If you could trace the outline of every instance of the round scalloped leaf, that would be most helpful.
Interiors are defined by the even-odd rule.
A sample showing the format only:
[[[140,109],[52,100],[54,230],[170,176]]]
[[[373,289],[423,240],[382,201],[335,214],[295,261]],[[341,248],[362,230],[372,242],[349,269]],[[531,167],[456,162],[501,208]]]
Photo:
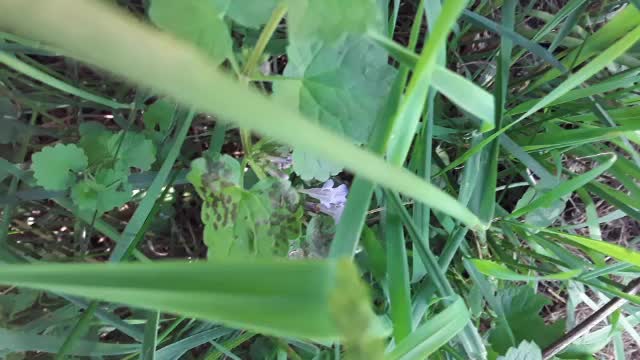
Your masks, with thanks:
[[[79,182],[73,186],[71,196],[74,202],[80,210],[96,211],[100,214],[111,210],[122,205],[131,199],[131,187],[126,181],[126,175],[118,170],[104,169],[97,172],[96,176],[96,180],[84,180]]]
[[[75,179],[75,172],[79,172],[85,169],[88,164],[88,160],[83,150],[73,144],[64,145],[58,144],[52,147],[46,147],[32,156],[32,167],[37,184],[48,190],[55,191],[61,191],[66,189],[72,185]]]
[[[165,99],[160,99],[148,107],[143,116],[143,121],[147,129],[160,132],[160,133],[165,134],[169,131],[173,122],[173,118],[176,111],[176,104]]]
[[[109,151],[116,159],[116,168],[129,168],[133,167],[145,171],[150,169],[156,158],[156,149],[152,141],[148,139],[141,133],[129,132],[121,131],[112,135],[108,142]]]
[[[108,143],[111,136],[112,132],[106,129],[103,124],[96,122],[84,122],[79,126],[80,140],[78,144],[84,151],[88,158],[90,166],[93,167],[99,164],[111,163],[112,157],[109,151]]]
[[[104,185],[98,183],[93,180],[83,180],[72,186],[71,197],[74,203],[82,210],[93,210],[97,209],[98,203],[98,197],[100,193],[106,189]]]

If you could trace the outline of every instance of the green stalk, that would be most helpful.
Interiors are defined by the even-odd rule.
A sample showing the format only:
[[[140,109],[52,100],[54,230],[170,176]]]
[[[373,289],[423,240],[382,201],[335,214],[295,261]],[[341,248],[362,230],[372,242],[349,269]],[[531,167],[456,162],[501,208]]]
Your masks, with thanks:
[[[288,9],[285,2],[281,2],[273,11],[270,18],[260,34],[256,44],[243,67],[241,72],[242,82],[247,83],[255,69],[278,25],[284,17]],[[245,156],[251,157],[252,147],[251,132],[246,129],[241,129],[240,132],[241,141],[243,145]]]
[[[265,50],[277,27],[285,15],[288,9],[286,3],[287,2],[281,2],[273,11],[270,18],[263,29],[257,41],[256,45],[250,54],[249,57],[242,70],[242,75],[248,78],[250,78]]]

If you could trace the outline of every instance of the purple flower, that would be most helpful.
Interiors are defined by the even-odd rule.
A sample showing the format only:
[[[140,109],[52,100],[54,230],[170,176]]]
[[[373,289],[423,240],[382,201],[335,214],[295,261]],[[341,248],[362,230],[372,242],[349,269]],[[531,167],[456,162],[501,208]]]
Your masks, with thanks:
[[[337,225],[341,217],[349,190],[346,185],[342,184],[334,188],[334,180],[328,179],[321,188],[312,188],[299,191],[321,202],[318,205],[319,211],[328,215],[332,216]]]

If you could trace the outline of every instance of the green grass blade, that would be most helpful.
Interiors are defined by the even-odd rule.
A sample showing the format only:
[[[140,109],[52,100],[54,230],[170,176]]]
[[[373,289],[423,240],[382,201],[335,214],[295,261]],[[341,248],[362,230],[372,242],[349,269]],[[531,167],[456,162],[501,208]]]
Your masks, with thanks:
[[[468,79],[440,65],[436,65],[433,70],[431,82],[431,86],[437,90],[458,106],[476,117],[482,121],[481,129],[486,130],[493,126],[494,103],[492,95],[485,90]],[[397,60],[404,65],[411,68],[415,67],[420,57],[410,50],[387,38],[372,33],[371,38],[388,51]]]
[[[637,80],[637,76],[640,70],[634,70],[622,77],[611,78],[584,88],[581,88],[570,91],[556,100],[549,104],[550,107],[559,105],[577,100],[591,96],[596,95],[619,88],[624,88],[632,86]],[[524,113],[537,103],[537,99],[531,99],[533,100],[525,101],[507,112],[508,115],[514,115]]]
[[[255,261],[239,260],[226,260],[214,262],[186,263],[164,262],[159,263],[14,265],[4,267],[0,277],[0,283],[56,291],[171,313],[177,313],[279,336],[292,336],[326,340],[359,336],[372,336],[376,323],[369,305],[364,286],[360,282],[355,266],[347,261],[304,261],[290,262],[274,260]]]
[[[75,345],[85,334],[88,329],[94,314],[97,310],[98,304],[95,300],[87,307],[76,324],[75,324],[70,333],[62,344],[60,348],[57,352],[55,358],[57,360],[62,360],[66,358],[67,354],[71,353]]]
[[[636,266],[640,266],[640,253],[631,249],[603,241],[595,240],[580,236],[568,234],[547,229],[543,229],[541,232],[552,235],[557,239],[565,241],[572,244],[587,248],[611,257],[617,260],[631,264]]]
[[[514,211],[507,217],[511,219],[519,217],[539,208],[543,208],[551,206],[554,202],[566,195],[571,193],[587,184],[609,169],[615,162],[618,156],[612,155],[608,160],[581,175],[575,177],[559,184],[548,192],[532,201],[528,204]]]
[[[482,121],[481,131],[487,131],[493,128],[495,121],[494,119],[495,107],[494,97],[484,89],[476,85],[466,78],[443,67],[437,67],[433,74],[432,86],[437,90],[462,109],[475,116]]]
[[[139,233],[143,228],[146,221],[164,188],[167,184],[167,180],[176,160],[180,153],[181,147],[185,140],[195,114],[193,111],[190,111],[183,120],[176,134],[175,139],[160,169],[147,191],[145,196],[137,207],[133,215],[130,219],[114,249],[110,257],[110,261],[114,262],[118,262],[124,259],[133,249],[137,245],[134,240],[139,237]]]
[[[612,20],[608,22],[594,34],[566,55],[562,61],[562,67],[557,67],[548,71],[542,76],[537,79],[527,90],[531,91],[551,81],[564,73],[563,68],[569,68],[572,66],[578,66],[591,57],[609,48],[617,40],[635,29],[640,23],[640,10],[628,6],[617,14]]]
[[[536,112],[544,108],[560,97],[587,80],[624,53],[640,39],[640,26],[638,26],[614,44],[601,53],[590,62],[563,82],[543,98],[534,106],[517,119],[501,129],[470,149],[447,166],[441,173],[446,172],[460,165],[466,161],[474,154],[478,152],[495,138],[501,135],[512,127]]]
[[[553,126],[555,131],[539,134],[532,139],[528,138],[515,139],[522,144],[522,148],[527,151],[546,150],[576,145],[589,144],[596,142],[610,140],[625,134],[632,134],[640,129],[640,124],[633,124],[635,125],[601,128],[583,128],[568,130]]]
[[[508,37],[515,44],[521,46],[555,67],[562,67],[562,64],[550,53],[543,47],[537,43],[530,40],[515,32],[480,15],[466,9],[463,13],[463,17],[475,25],[486,29],[501,35],[503,37]]]
[[[400,216],[419,255],[439,293],[442,297],[446,297],[445,301],[450,303],[457,295],[440,267],[436,258],[429,248],[425,246],[426,242],[422,238],[411,218],[406,210],[403,206],[398,195],[386,190],[385,197],[390,204]],[[473,324],[469,322],[460,336],[461,341],[470,358],[485,357],[486,351],[481,338]]]
[[[471,259],[471,261],[478,271],[485,275],[494,277],[501,280],[518,281],[524,281],[555,280],[566,280],[574,278],[581,274],[582,270],[574,270],[541,276],[520,274],[510,269],[505,265],[494,261],[482,259]]]
[[[394,127],[387,155],[392,164],[400,165],[404,162],[414,138],[425,103],[429,88],[437,62],[439,50],[445,46],[447,37],[459,15],[466,5],[467,0],[452,0],[444,4],[440,15],[433,26],[428,40],[422,53],[415,65],[411,79],[398,108],[393,117]]]
[[[403,341],[399,343],[391,352],[386,355],[386,360],[403,360],[424,359],[444,345],[463,329],[470,319],[470,315],[462,299],[458,298],[444,310],[433,317],[427,320],[425,324],[419,327],[414,331]]]
[[[233,332],[233,330],[221,327],[218,327],[213,329],[203,331],[193,335],[184,338],[172,344],[166,346],[158,350],[155,355],[156,360],[172,360],[181,358],[185,353],[198,346],[205,344],[210,341],[216,340]]]
[[[484,222],[490,222],[494,218],[496,202],[496,189],[498,178],[498,172],[500,149],[500,143],[499,139],[495,139],[486,150],[486,154],[481,158],[486,158],[485,165],[481,170],[478,180],[482,191],[475,193],[479,198],[476,212]],[[494,119],[496,126],[494,131],[499,131],[502,127],[507,96],[509,91],[509,84],[511,56],[513,45],[512,40],[506,36],[502,36],[496,76],[495,93]],[[506,29],[511,29],[514,27],[517,2],[513,0],[507,0],[502,7],[502,18],[503,24]]]
[[[396,343],[399,343],[407,337],[412,331],[411,320],[411,303],[409,277],[408,260],[405,244],[405,239],[401,221],[397,214],[392,211],[388,211],[386,215],[384,232],[385,232],[387,256],[387,274],[389,293],[390,308],[390,313],[393,326],[393,334]]]
[[[454,217],[474,228],[483,226],[477,217],[445,193],[406,171],[390,165],[383,160],[314,124],[297,113],[276,104],[254,91],[248,89],[215,69],[206,57],[188,46],[137,22],[129,17],[100,2],[94,1],[77,2],[70,0],[56,0],[47,2],[10,0],[0,15],[0,26],[8,28],[30,37],[59,45],[70,54],[80,59],[109,70],[139,84],[153,88],[197,109],[213,113],[238,125],[312,153],[339,164],[372,181],[399,191]],[[60,10],[74,8],[73,13],[65,12],[65,17],[60,16]],[[126,58],[113,56],[113,54],[127,54]],[[22,19],[29,15],[29,25]],[[459,8],[462,2],[457,0],[455,8]],[[100,43],[100,47],[86,45]]]
[[[157,336],[160,313],[156,311],[150,311],[147,315],[147,320],[145,326],[144,338],[142,346],[141,360],[155,360],[156,356]]]
[[[40,335],[29,333],[23,333],[11,330],[0,328],[0,348],[16,352],[36,351],[56,354],[65,340],[66,337],[49,335]],[[122,355],[137,352],[140,348],[140,344],[115,344],[84,340],[78,340],[70,354],[76,356],[91,356],[93,357]]]
[[[93,94],[81,89],[72,86],[67,83],[56,78],[31,66],[8,54],[0,51],[0,62],[7,66],[32,78],[64,92],[74,95],[86,100],[115,109],[127,109],[131,108],[131,104],[124,104]]]

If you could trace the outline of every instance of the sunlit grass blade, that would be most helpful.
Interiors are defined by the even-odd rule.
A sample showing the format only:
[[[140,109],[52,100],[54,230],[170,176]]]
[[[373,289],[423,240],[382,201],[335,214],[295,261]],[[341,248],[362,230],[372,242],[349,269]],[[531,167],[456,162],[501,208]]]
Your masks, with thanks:
[[[431,86],[441,93],[458,106],[476,117],[482,121],[482,130],[486,130],[492,128],[494,123],[493,117],[494,111],[494,105],[493,96],[488,92],[468,79],[440,65],[436,65],[434,68],[431,81]],[[387,50],[393,57],[404,65],[412,68],[416,66],[419,56],[410,50],[387,38],[377,35],[371,35],[372,39]]]
[[[452,303],[434,317],[428,319],[425,324],[419,327],[414,331],[403,341],[396,345],[391,352],[386,355],[386,360],[401,360],[424,359],[444,345],[461,331],[470,320],[470,315],[462,299],[458,298],[455,302]]]
[[[9,350],[13,352],[20,352],[35,351],[54,354],[58,352],[59,349],[65,340],[64,336],[44,335],[39,335],[31,333],[23,333],[11,330],[0,328],[0,348],[4,350]],[[140,350],[140,344],[115,344],[79,339],[70,354],[77,356],[90,356],[94,357],[103,356],[111,356],[128,354],[136,352]]]
[[[589,96],[596,95],[619,88],[623,88],[631,86],[637,81],[637,75],[640,71],[640,70],[634,70],[628,73],[624,73],[622,77],[611,78],[596,84],[591,85],[585,88],[580,88],[570,91],[556,100],[549,104],[549,107],[559,105],[581,99]],[[525,112],[537,103],[537,99],[533,99],[524,102],[515,107],[507,112],[508,115],[513,115],[523,113]]]
[[[628,6],[617,14],[608,22],[594,34],[566,55],[562,61],[562,67],[569,68],[572,66],[578,66],[591,57],[607,49],[614,44],[617,40],[635,29],[640,23],[640,11],[634,7]],[[556,67],[556,69],[550,69],[544,75],[539,77],[527,90],[531,91],[549,82],[563,74],[562,68]]]
[[[372,181],[404,193],[460,220],[474,228],[483,227],[478,218],[445,193],[406,171],[390,165],[381,159],[320,127],[312,123],[297,113],[278,105],[254,91],[249,89],[217,70],[207,58],[190,47],[137,22],[130,17],[98,1],[77,2],[70,0],[56,0],[47,2],[10,0],[0,15],[0,26],[36,39],[56,44],[73,56],[111,71],[139,84],[153,88],[197,109],[213,113],[240,126],[257,132],[339,164]],[[65,12],[65,17],[59,16],[61,10],[74,7],[74,12]],[[114,57],[113,54],[127,54],[127,57]],[[23,20],[26,15],[30,20],[28,26]],[[86,45],[97,43],[102,45],[98,47]],[[76,28],[84,28],[80,33]]]
[[[302,261],[292,262],[273,260],[256,261],[238,260],[226,260],[213,263],[186,263],[164,262],[158,263],[15,265],[5,266],[0,276],[0,283],[56,291],[171,313],[176,313],[258,331],[267,334],[328,340],[357,338],[364,339],[373,337],[377,323],[369,306],[367,293],[357,274],[355,267],[349,261]]]
[[[540,275],[527,275],[518,273],[510,269],[505,265],[494,261],[482,259],[470,259],[478,271],[485,275],[494,277],[501,280],[518,281],[528,281],[551,280],[566,280],[574,278],[581,274],[582,270],[575,270],[553,274],[538,276]]]
[[[543,133],[538,135],[533,139],[518,139],[522,144],[522,148],[527,151],[544,150],[548,150],[562,147],[573,146],[601,141],[607,141],[626,134],[631,134],[640,129],[640,124],[630,126],[626,126],[599,128],[583,128],[570,130],[566,130],[558,127],[554,127],[557,131]]]
[[[396,111],[393,116],[393,131],[387,152],[387,157],[392,164],[400,165],[404,163],[414,138],[424,106],[437,62],[439,50],[445,46],[447,37],[461,12],[467,4],[467,0],[453,0],[445,3],[440,14],[432,28],[426,44],[414,67],[411,79]]]
[[[551,206],[554,202],[566,195],[571,193],[587,184],[599,176],[611,167],[617,158],[614,154],[608,160],[588,171],[567,181],[562,182],[548,192],[532,201],[526,205],[512,212],[508,218],[517,218],[539,208],[543,208]]]
[[[631,249],[603,241],[595,240],[585,237],[577,235],[568,234],[548,229],[542,229],[541,231],[546,234],[552,235],[556,239],[564,241],[570,244],[578,245],[585,248],[593,250],[620,261],[637,266],[640,266],[640,253]]]
[[[494,139],[504,133],[512,127],[536,112],[544,108],[560,97],[579,85],[594,75],[618,57],[624,53],[640,39],[640,26],[638,26],[614,44],[601,53],[578,71],[563,82],[552,91],[540,100],[529,110],[514,121],[504,127],[499,131],[489,136],[478,144],[474,146],[449,164],[441,173],[446,172],[460,165],[466,161],[474,154],[478,152]]]

